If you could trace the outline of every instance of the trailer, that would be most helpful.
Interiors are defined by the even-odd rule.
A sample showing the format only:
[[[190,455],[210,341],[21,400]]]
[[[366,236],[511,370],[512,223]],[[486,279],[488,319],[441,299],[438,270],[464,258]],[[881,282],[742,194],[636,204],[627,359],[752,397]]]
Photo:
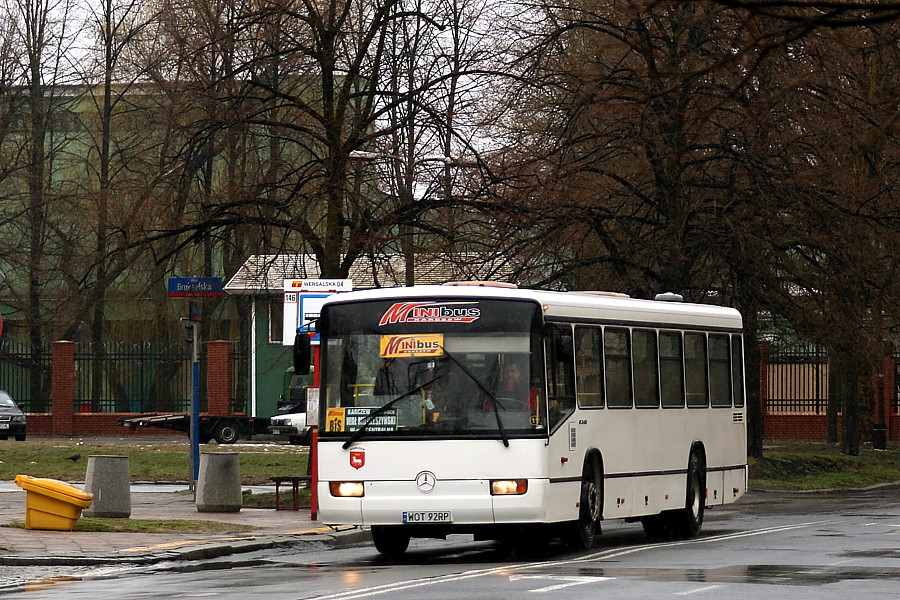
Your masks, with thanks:
[[[250,438],[254,435],[267,433],[271,418],[265,417],[252,417],[237,415],[216,416],[212,415],[200,415],[199,420],[199,441],[204,444],[214,440],[221,444],[233,444],[242,437]],[[156,427],[183,432],[189,435],[191,426],[191,414],[150,414],[133,417],[123,417],[119,419],[119,424],[134,431],[139,427]]]

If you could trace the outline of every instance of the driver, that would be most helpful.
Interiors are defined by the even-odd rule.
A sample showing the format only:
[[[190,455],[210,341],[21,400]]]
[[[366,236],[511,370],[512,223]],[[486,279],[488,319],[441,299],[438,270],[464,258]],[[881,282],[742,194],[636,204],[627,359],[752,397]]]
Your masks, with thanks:
[[[498,398],[510,398],[520,402],[522,407],[527,405],[533,413],[536,409],[536,394],[534,388],[530,387],[518,361],[510,360],[503,363],[499,375],[494,396]],[[485,402],[484,410],[493,410],[492,402],[488,398]]]

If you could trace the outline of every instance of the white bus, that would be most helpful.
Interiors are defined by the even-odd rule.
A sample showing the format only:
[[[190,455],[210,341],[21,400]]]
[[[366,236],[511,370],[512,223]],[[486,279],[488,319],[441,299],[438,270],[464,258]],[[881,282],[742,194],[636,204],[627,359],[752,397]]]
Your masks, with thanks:
[[[322,523],[369,526],[378,552],[402,554],[413,537],[445,538],[449,533],[472,533],[477,538],[526,542],[536,531],[551,532],[580,547],[591,548],[603,519],[639,520],[650,536],[694,536],[701,530],[705,507],[736,501],[747,486],[742,327],[741,315],[733,309],[673,301],[633,299],[617,294],[537,291],[496,284],[448,284],[334,294],[323,306],[319,323],[322,356],[317,492]]]

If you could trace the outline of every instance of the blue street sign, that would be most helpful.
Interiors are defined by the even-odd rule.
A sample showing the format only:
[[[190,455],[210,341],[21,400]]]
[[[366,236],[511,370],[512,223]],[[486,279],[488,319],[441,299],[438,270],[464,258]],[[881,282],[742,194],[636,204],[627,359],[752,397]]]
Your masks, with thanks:
[[[218,277],[190,277],[188,278],[177,277],[168,279],[168,298],[189,297],[214,297],[221,296],[223,291],[223,285],[222,278]]]

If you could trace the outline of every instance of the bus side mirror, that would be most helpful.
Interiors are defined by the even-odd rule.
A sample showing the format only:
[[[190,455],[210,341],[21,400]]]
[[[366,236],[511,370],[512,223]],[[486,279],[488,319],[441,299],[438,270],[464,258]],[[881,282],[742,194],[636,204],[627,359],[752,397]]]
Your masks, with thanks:
[[[296,334],[293,347],[293,359],[294,373],[297,375],[308,375],[310,371],[311,347],[311,340],[308,333],[302,332]]]

